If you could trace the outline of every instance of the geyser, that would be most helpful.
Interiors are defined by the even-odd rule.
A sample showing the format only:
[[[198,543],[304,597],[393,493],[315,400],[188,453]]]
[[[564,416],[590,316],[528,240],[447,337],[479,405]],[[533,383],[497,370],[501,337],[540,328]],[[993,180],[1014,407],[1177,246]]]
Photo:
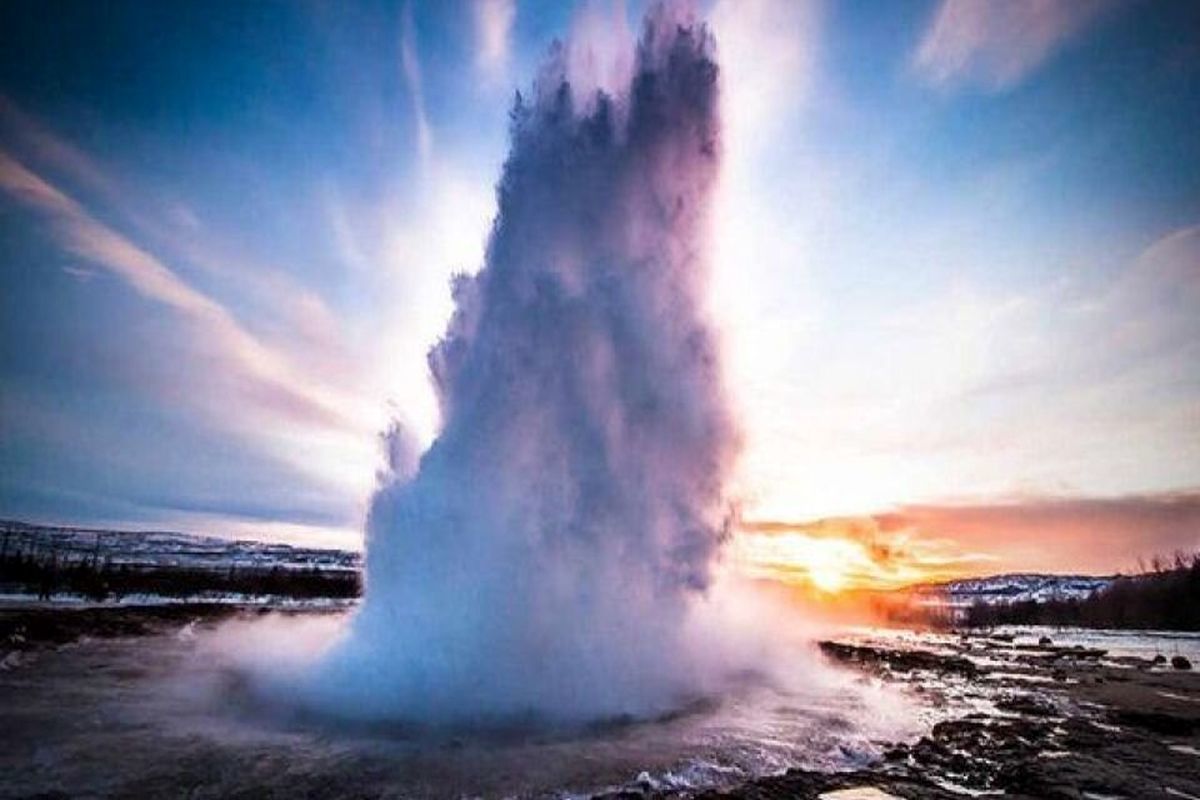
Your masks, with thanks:
[[[584,93],[571,85],[566,48],[554,47],[529,98],[518,97],[512,113],[511,148],[498,189],[498,209],[481,272],[454,281],[455,314],[429,358],[443,417],[442,433],[418,461],[399,433],[392,440],[392,473],[374,496],[369,516],[366,596],[346,638],[322,667],[319,695],[326,706],[348,715],[460,721],[530,714],[559,720],[660,711],[694,688],[699,654],[685,641],[689,611],[706,590],[731,520],[727,481],[738,447],[738,433],[724,392],[716,337],[706,317],[711,197],[720,157],[718,78],[712,37],[704,25],[675,7],[660,6],[647,17],[626,84],[612,91]]]

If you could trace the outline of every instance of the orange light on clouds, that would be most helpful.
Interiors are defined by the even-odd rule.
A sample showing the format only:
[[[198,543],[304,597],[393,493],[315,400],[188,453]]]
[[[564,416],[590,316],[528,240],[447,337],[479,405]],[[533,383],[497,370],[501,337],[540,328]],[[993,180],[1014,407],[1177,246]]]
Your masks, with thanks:
[[[747,577],[815,590],[824,595],[861,590],[887,590],[980,575],[1028,571],[1067,574],[1109,574],[1139,570],[1139,560],[1178,551],[1193,552],[1200,548],[1200,492],[1190,491],[1110,498],[1027,498],[992,504],[903,506],[873,515],[833,517],[809,521],[744,520],[729,550],[731,566]]]
[[[864,549],[859,543],[844,539],[824,539],[797,532],[776,534],[746,534],[736,539],[735,550],[739,565],[752,577],[777,579],[787,582],[807,581],[820,590],[831,593],[846,588],[852,573],[860,570],[869,562]]]
[[[827,519],[804,523],[747,522],[733,542],[731,553],[735,567],[748,577],[813,588],[826,595],[855,590],[890,590],[921,583],[949,580],[978,572],[990,561],[986,555],[964,553],[950,541],[916,537],[911,529],[883,530],[872,517]]]

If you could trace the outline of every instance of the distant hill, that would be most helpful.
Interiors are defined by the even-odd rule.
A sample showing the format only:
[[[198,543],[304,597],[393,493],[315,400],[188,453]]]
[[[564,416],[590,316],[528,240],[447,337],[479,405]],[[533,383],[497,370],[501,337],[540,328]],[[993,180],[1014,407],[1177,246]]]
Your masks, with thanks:
[[[296,547],[292,545],[251,540],[236,540],[166,531],[126,531],[41,525],[14,521],[0,521],[0,554],[27,553],[45,555],[56,554],[60,560],[73,561],[96,558],[116,566],[196,568],[200,569],[263,568],[305,569],[315,567],[325,570],[357,571],[361,566],[361,554],[346,550]]]
[[[1064,575],[1032,573],[1016,573],[914,586],[909,591],[918,599],[923,599],[932,604],[954,607],[967,607],[980,603],[988,605],[1075,599],[1082,599],[1108,587],[1116,580],[1117,576]]]
[[[299,547],[291,545],[159,531],[122,531],[42,525],[3,520],[0,524],[0,593],[17,596],[34,595],[43,600],[65,596],[99,601],[135,597],[151,603],[157,598],[223,600],[271,597],[305,599],[357,597],[361,589],[362,554],[343,550]]]

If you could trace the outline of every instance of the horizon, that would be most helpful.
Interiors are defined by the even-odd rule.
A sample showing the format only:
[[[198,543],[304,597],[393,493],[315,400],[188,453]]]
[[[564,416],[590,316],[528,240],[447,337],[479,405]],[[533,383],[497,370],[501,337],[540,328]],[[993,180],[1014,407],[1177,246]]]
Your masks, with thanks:
[[[989,581],[1010,578],[1061,578],[1108,579],[1149,575],[1170,567],[1174,559],[1199,554],[1178,550],[1171,553],[1140,554],[1134,558],[1133,568],[1104,572],[1064,571],[1036,571],[966,572],[949,577],[935,574],[917,578],[908,583],[879,582],[868,580],[859,580],[836,586],[825,585],[808,574],[790,575],[776,563],[739,565],[737,575],[751,581],[762,581],[801,591],[803,596],[833,599],[842,596],[900,593],[916,589],[936,588],[960,582]],[[0,518],[0,527],[9,532],[16,526],[31,529],[35,532],[47,530],[81,534],[126,535],[152,534],[190,538],[236,544],[283,546],[291,549],[365,556],[366,547],[341,547],[335,544],[306,543],[282,538],[257,537],[250,535],[232,537],[215,532],[209,533],[152,527],[133,527],[118,529],[69,524]]]
[[[877,8],[816,2],[714,0],[695,4],[711,26],[720,58],[726,158],[717,189],[710,303],[745,449],[732,486],[742,509],[731,557],[751,570],[839,591],[991,573],[1114,574],[1151,555],[1200,549],[1200,137],[1199,7],[1185,2],[957,4],[935,0]],[[0,7],[7,43],[0,60],[0,480],[0,516],[90,527],[159,530],[362,550],[369,498],[388,474],[384,437],[397,419],[424,451],[441,429],[426,359],[451,319],[451,277],[483,268],[515,92],[526,91],[552,41],[572,39],[568,68],[580,93],[615,86],[647,3],[463,3],[372,3],[339,13],[287,4],[150,7],[130,2],[49,16],[34,3]]]

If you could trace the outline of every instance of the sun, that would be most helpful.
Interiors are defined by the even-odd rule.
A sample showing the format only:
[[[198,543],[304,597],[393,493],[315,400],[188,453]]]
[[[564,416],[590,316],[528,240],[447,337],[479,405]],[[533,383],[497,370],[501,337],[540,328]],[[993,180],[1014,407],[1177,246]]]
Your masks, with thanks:
[[[767,536],[739,536],[739,554],[741,562],[750,572],[792,581],[806,581],[821,592],[837,593],[849,587],[855,566],[864,562],[865,554],[861,544],[847,539],[815,537],[798,531]]]
[[[824,539],[806,538],[791,542],[785,555],[793,566],[803,568],[809,581],[817,588],[828,593],[834,593],[846,588],[848,577],[848,567],[860,554],[856,551],[860,549],[856,543],[841,539]]]
[[[847,574],[842,564],[832,559],[819,558],[811,561],[807,564],[809,581],[817,588],[828,593],[835,593],[845,588],[847,581]]]

